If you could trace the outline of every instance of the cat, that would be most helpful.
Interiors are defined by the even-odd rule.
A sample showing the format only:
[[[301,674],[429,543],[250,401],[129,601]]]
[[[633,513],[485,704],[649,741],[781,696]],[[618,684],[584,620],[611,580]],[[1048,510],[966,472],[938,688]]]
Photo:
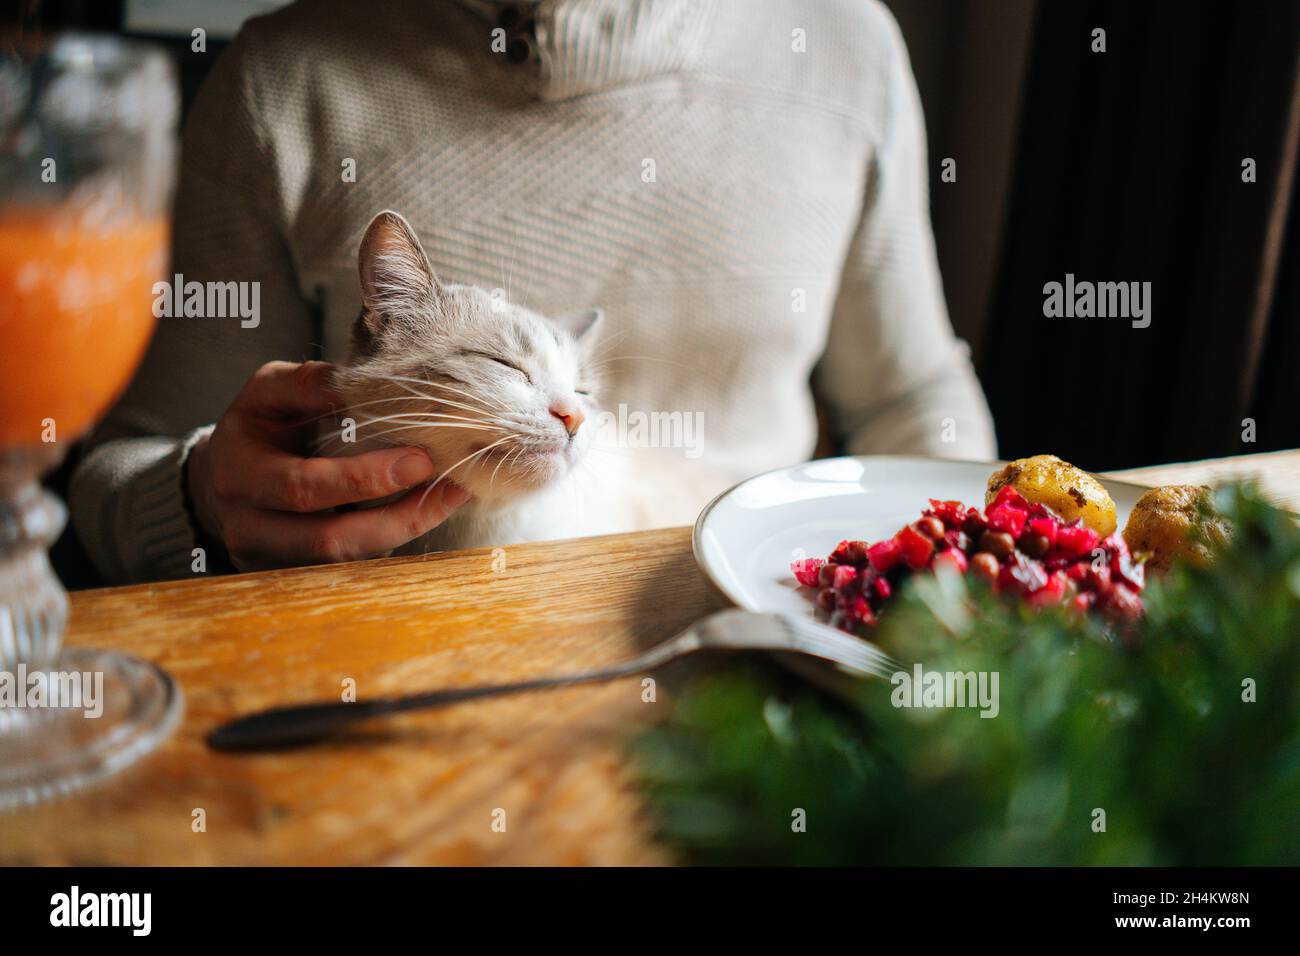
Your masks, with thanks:
[[[663,456],[601,447],[591,422],[600,409],[597,398],[601,385],[591,354],[605,317],[598,308],[550,318],[472,286],[440,282],[411,226],[398,212],[384,211],[374,217],[364,234],[358,255],[362,302],[347,360],[335,370],[334,386],[344,402],[335,427],[322,438],[320,454],[347,455],[389,445],[417,445],[426,449],[439,472],[469,491],[472,498],[441,525],[397,551],[404,554],[584,536],[690,523],[701,503],[729,482],[703,465],[687,469]],[[346,440],[346,417],[356,422],[354,440]]]

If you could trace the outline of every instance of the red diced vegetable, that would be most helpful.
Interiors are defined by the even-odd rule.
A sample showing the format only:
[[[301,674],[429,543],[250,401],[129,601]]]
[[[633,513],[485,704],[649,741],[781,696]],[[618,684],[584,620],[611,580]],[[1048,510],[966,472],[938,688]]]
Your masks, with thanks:
[[[985,516],[978,508],[968,508],[962,523],[962,530],[972,539],[977,539],[987,528],[987,520]]]
[[[858,574],[857,568],[847,565],[839,565],[835,570],[831,586],[838,592],[843,592],[856,578]]]
[[[934,553],[934,541],[909,525],[904,528],[896,535],[895,540],[902,552],[903,558],[907,565],[913,569],[919,569],[926,566]]]
[[[996,494],[993,502],[989,507],[989,511],[998,506],[1007,505],[1027,512],[1030,507],[1029,503],[1012,485],[1004,485]]]
[[[1028,516],[1026,511],[1008,504],[995,505],[987,514],[989,527],[992,531],[1009,533],[1013,538],[1018,538],[1023,530]]]
[[[931,512],[943,522],[946,528],[960,528],[966,516],[966,507],[960,501],[940,501],[936,499],[928,499],[931,506]]]
[[[1068,554],[1075,556],[1080,556],[1091,552],[1101,542],[1099,537],[1094,531],[1081,524],[1062,526],[1057,531],[1056,546]]]
[[[1058,572],[1049,578],[1044,586],[1028,593],[1026,599],[1029,605],[1039,607],[1060,604],[1066,593],[1066,578],[1063,573]]]
[[[801,585],[815,588],[819,583],[819,570],[826,561],[816,558],[805,558],[791,562],[791,571]]]
[[[1031,532],[1042,536],[1047,540],[1049,548],[1055,545],[1059,523],[1050,518],[1041,517],[1039,518],[1031,518],[1028,522],[1028,526]]]
[[[883,574],[898,564],[902,559],[902,552],[898,543],[892,539],[886,539],[869,547],[868,556],[871,564],[879,572]]]
[[[949,547],[965,552],[969,550],[970,546],[970,541],[968,536],[962,531],[953,529],[946,532],[944,536],[945,541]]]

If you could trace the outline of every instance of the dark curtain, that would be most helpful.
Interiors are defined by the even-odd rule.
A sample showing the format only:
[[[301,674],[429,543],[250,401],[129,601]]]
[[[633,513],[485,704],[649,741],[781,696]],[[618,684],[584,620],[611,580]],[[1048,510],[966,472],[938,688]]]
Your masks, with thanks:
[[[1039,3],[1026,83],[1016,168],[998,285],[980,365],[1005,458],[1050,451],[1090,469],[1105,469],[1300,446],[1300,293],[1300,214],[1293,194],[1300,126],[1300,2],[1143,2],[1094,0]],[[1136,329],[1124,318],[1045,318],[1043,284],[1064,281],[1068,272],[1078,280],[1151,283],[1150,327]],[[1106,52],[1091,51],[1095,27],[1106,30]],[[1242,420],[1255,419],[1255,443],[1244,442]],[[1254,159],[1256,182],[1242,182],[1245,158]]]

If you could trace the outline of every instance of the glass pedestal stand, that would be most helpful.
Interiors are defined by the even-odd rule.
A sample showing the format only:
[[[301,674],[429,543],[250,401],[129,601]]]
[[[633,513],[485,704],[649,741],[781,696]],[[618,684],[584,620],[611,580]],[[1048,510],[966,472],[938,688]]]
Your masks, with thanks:
[[[68,607],[67,596],[50,565],[46,551],[65,525],[67,511],[57,498],[40,487],[38,477],[58,463],[52,446],[46,449],[0,451],[0,812],[30,805],[75,791],[115,773],[156,748],[175,727],[182,711],[182,694],[170,676],[153,664],[128,655],[106,650],[61,647]]]

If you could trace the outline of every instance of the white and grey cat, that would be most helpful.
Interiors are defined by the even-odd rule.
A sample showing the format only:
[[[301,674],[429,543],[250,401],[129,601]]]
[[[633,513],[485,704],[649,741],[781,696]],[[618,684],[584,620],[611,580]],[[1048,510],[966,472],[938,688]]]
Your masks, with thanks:
[[[385,210],[372,219],[360,245],[359,264],[363,306],[354,328],[351,354],[334,381],[346,405],[338,414],[356,421],[355,441],[345,441],[338,427],[323,439],[321,454],[348,455],[385,445],[420,445],[428,451],[439,472],[464,487],[473,497],[446,522],[398,551],[410,553],[617,532],[691,522],[701,500],[719,485],[699,467],[690,474],[662,457],[596,447],[589,422],[599,410],[591,350],[604,317],[598,309],[551,319],[473,286],[440,283],[411,226],[399,214]]]

